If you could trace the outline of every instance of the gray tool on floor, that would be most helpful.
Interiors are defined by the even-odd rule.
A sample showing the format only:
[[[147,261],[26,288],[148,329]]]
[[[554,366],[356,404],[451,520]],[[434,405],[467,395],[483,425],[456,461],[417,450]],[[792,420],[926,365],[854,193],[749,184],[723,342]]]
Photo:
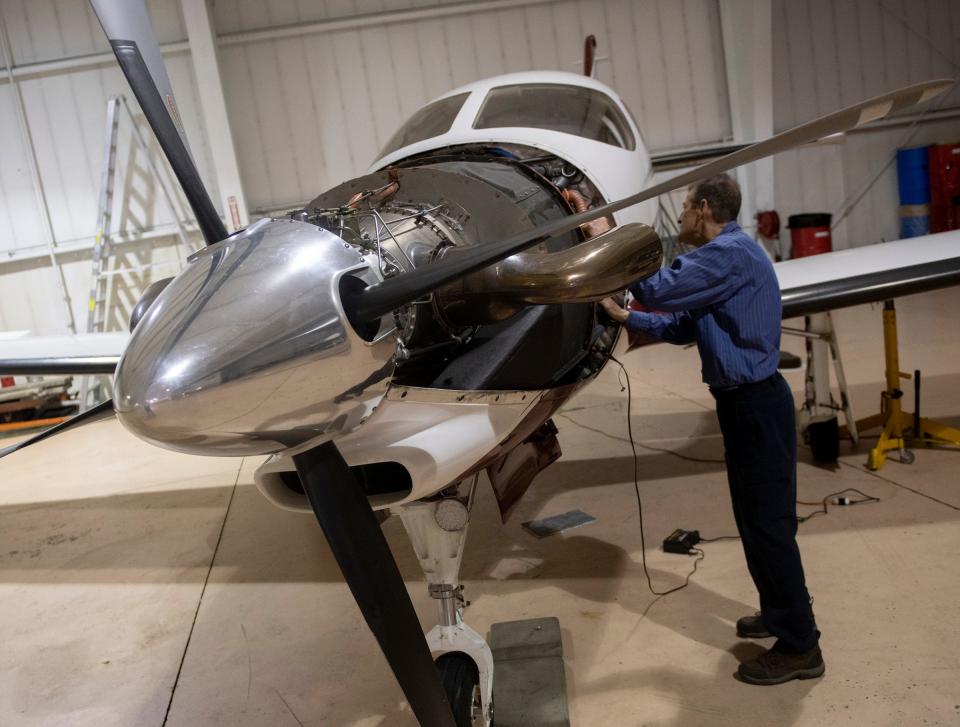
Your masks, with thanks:
[[[536,536],[542,538],[593,522],[595,518],[579,509],[540,519],[522,523],[523,527]]]
[[[495,727],[569,727],[569,719],[560,626],[557,617],[548,617],[492,624],[488,639],[494,660],[493,707]]]

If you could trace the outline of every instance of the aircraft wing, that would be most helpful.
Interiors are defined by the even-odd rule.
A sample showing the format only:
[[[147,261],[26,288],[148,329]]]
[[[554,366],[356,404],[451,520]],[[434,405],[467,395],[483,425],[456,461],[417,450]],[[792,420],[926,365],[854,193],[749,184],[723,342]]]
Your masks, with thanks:
[[[780,262],[774,265],[781,287],[785,319],[864,303],[884,300],[960,284],[960,230],[876,244]],[[10,375],[112,374],[129,339],[128,332],[29,337],[20,335],[0,337],[0,373]]]
[[[775,267],[782,293],[783,317],[790,318],[869,302],[880,301],[960,284],[960,230],[864,246],[780,262]]]
[[[129,333],[125,332],[52,336],[19,337],[0,340],[0,373],[7,375],[101,374],[112,374],[129,339]]]

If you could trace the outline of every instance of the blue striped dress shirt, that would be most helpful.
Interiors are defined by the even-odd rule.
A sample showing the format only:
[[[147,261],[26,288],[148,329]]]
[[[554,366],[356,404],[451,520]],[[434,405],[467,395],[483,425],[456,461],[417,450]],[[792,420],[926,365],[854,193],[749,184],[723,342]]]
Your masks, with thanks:
[[[716,238],[690,253],[678,257],[671,266],[631,286],[629,291],[643,304],[660,312],[631,312],[626,322],[628,329],[647,333],[664,341],[677,344],[696,343],[701,357],[703,381],[711,387],[718,388],[760,381],[774,374],[779,362],[782,305],[778,282],[771,262],[760,246],[733,221],[727,224]]]

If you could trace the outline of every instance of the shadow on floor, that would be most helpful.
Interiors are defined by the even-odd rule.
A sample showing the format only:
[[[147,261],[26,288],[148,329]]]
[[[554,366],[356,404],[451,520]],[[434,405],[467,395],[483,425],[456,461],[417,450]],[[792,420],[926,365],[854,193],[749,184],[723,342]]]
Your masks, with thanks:
[[[40,582],[73,583],[100,582],[202,582],[219,533],[231,487],[141,493],[0,507],[0,582],[17,583]],[[281,511],[266,501],[253,485],[238,485],[212,579],[236,582],[309,582],[342,580],[313,515]],[[506,525],[500,525],[489,493],[481,489],[482,521],[474,517],[463,570],[466,578],[485,578],[474,561],[475,555],[489,550],[491,560],[512,557],[512,548],[527,549],[533,543],[547,555],[555,548],[564,548],[556,563],[545,567],[557,576],[574,561],[564,556],[573,552],[566,546],[537,541],[518,527],[560,494],[584,491],[584,503],[589,503],[589,488],[604,485],[631,488],[633,457],[621,457],[599,460],[560,460],[539,476]],[[925,483],[910,480],[912,469],[888,467],[882,473],[884,480],[847,466],[837,472],[836,487],[828,481],[817,486],[825,493],[851,485],[865,487],[883,501],[857,510],[855,522],[846,515],[816,518],[800,531],[822,533],[855,527],[872,528],[958,520],[958,512],[899,488],[894,480],[901,479],[920,491]],[[643,478],[650,477],[646,492],[657,492],[676,506],[686,499],[710,497],[717,513],[727,519],[729,507],[725,484],[698,492],[672,494],[669,483],[658,486],[660,470],[696,475],[717,470],[721,465],[676,461],[671,455],[658,454],[641,457]],[[398,518],[389,518],[384,528],[406,578],[422,581],[422,576]],[[589,569],[581,574],[585,578],[610,576],[609,568]],[[696,523],[705,530],[714,524]]]
[[[762,687],[734,684],[733,669],[722,668],[714,677],[673,665],[659,665],[655,667],[627,670],[594,681],[582,680],[575,689],[579,700],[585,696],[625,690],[654,693],[658,701],[670,702],[676,709],[676,715],[672,719],[651,721],[642,714],[625,715],[622,724],[647,724],[659,727],[726,724],[789,725],[797,722],[803,711],[803,700],[817,687],[819,680],[795,681],[775,687],[778,691],[774,700],[766,693],[762,699],[750,700],[747,693],[742,700],[731,699],[731,689],[762,689]]]

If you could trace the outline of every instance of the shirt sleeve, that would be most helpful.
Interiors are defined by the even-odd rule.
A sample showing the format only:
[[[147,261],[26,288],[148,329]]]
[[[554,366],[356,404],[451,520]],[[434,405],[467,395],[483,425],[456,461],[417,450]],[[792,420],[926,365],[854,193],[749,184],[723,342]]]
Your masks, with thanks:
[[[658,313],[631,311],[625,323],[626,327],[631,331],[647,333],[665,342],[682,345],[695,342],[695,328],[692,317],[687,313]]]
[[[677,258],[669,268],[663,268],[655,274],[630,286],[631,293],[644,305],[663,311],[677,312],[703,308],[727,299],[742,285],[742,276],[739,264],[739,256],[735,247],[726,245],[713,245],[709,244]]]

